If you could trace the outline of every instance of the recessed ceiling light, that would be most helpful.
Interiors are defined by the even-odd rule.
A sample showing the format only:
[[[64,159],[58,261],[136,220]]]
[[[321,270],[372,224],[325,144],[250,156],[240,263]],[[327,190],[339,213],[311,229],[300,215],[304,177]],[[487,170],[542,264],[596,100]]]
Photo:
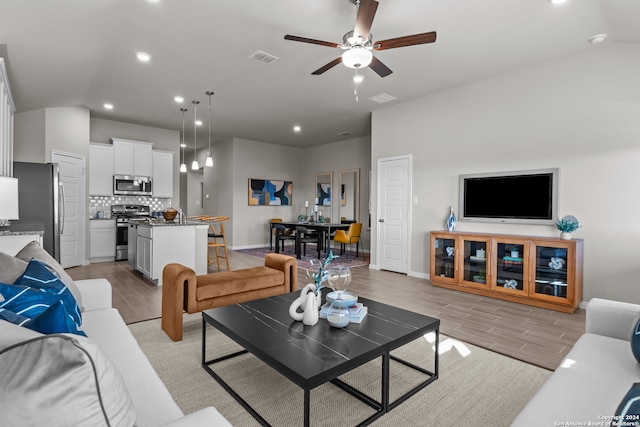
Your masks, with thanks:
[[[353,81],[356,83],[360,83],[364,80],[364,76],[360,74],[357,74],[353,76]]]
[[[301,130],[301,126],[297,125],[293,126],[293,131],[296,132],[300,132]]]
[[[151,55],[147,54],[149,53],[142,52],[138,52],[137,51],[136,56],[139,60],[143,62],[147,62],[151,59]]]
[[[549,0],[549,3],[554,4],[560,4],[564,3],[569,0]]]
[[[109,109],[109,110],[114,108],[114,105],[109,103],[104,103],[103,106],[105,109]]]
[[[184,101],[184,97],[180,96],[175,96],[174,98],[175,102],[179,103],[183,103]]]
[[[202,121],[200,120],[196,120],[195,123],[197,126],[201,126],[202,125]]]
[[[594,44],[598,44],[603,43],[607,36],[606,34],[598,34],[593,36],[588,39],[589,43]]]

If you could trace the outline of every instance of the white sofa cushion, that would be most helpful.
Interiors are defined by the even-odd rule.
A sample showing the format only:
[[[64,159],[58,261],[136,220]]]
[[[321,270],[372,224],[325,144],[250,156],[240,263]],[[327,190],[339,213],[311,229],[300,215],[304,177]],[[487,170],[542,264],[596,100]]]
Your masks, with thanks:
[[[112,363],[92,341],[86,338],[67,334],[42,335],[5,321],[0,321],[0,334],[3,346],[0,350],[0,399],[3,408],[0,412],[0,425],[42,426],[51,425],[134,426],[136,418],[131,399],[122,379]]]
[[[177,419],[183,417],[183,414],[156,373],[116,309],[109,309],[85,311],[83,315],[83,329],[96,343],[112,361],[121,375],[132,398],[139,426],[158,426]]]
[[[541,387],[524,409],[513,422],[512,426],[527,426],[536,427],[557,425],[562,422],[571,421],[597,424],[607,420],[602,417],[613,417],[619,404],[633,383],[640,381],[640,366],[635,360],[631,352],[629,341],[593,334],[583,334],[558,368]]]

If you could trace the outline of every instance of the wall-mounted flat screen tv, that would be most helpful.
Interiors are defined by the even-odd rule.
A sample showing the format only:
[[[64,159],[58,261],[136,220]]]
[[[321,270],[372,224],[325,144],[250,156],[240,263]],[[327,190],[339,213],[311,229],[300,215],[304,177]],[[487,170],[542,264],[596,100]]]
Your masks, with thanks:
[[[460,175],[459,184],[459,221],[470,221],[554,225],[557,218],[558,205],[559,168],[546,169],[493,173],[468,174]]]

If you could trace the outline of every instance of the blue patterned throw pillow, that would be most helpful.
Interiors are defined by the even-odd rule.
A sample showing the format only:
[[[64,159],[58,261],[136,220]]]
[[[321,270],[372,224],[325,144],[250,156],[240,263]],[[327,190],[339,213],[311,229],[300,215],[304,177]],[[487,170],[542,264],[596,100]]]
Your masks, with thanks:
[[[80,330],[81,318],[80,311],[74,297],[65,285],[39,261],[33,259],[28,265],[23,275],[19,277],[13,285],[0,283],[0,318],[45,334],[67,332],[87,336]]]
[[[71,316],[79,328],[82,322],[81,313],[77,303],[73,295],[66,285],[61,281],[59,277],[48,269],[46,265],[36,259],[32,259],[29,263],[25,271],[14,283],[14,285],[24,286],[45,291],[46,292],[58,296],[59,300],[63,303],[65,311]]]
[[[78,335],[87,336],[84,332],[77,329],[75,322],[67,315],[61,301],[57,302],[46,308],[39,314],[32,318],[27,317],[2,308],[0,308],[0,318],[8,321],[14,324],[25,327],[44,334],[71,333]]]
[[[640,316],[635,323],[631,336],[631,346],[632,352],[637,361],[640,363]]]
[[[634,383],[620,403],[617,409],[612,426],[636,426],[639,424],[640,416],[640,383]]]

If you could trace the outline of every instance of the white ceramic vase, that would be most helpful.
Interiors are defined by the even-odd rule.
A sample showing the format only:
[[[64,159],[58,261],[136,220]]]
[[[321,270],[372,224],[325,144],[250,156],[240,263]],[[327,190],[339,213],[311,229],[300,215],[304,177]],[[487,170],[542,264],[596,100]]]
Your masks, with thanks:
[[[561,232],[561,236],[560,234],[561,239],[566,240],[571,240],[571,233],[569,232]]]
[[[289,313],[292,318],[297,321],[301,321],[306,325],[312,326],[318,323],[319,317],[319,311],[321,299],[321,295],[316,295],[316,286],[313,284],[308,284],[302,289],[299,297],[293,301],[289,308]],[[299,307],[303,311],[297,312]]]

